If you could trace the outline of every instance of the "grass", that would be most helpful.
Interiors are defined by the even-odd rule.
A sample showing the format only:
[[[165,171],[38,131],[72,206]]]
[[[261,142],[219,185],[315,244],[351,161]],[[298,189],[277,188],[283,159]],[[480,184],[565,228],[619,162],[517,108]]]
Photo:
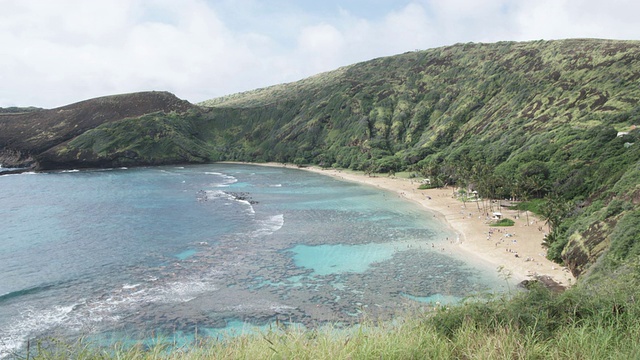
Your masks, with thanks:
[[[192,346],[170,350],[170,346],[161,344],[148,348],[138,346],[127,348],[117,345],[109,349],[93,348],[87,344],[81,343],[49,349],[42,348],[32,359],[195,359],[399,359],[584,359],[637,358],[640,353],[636,340],[640,333],[640,324],[603,323],[597,324],[574,324],[562,328],[557,337],[542,340],[534,331],[523,334],[520,328],[515,324],[489,329],[472,320],[467,320],[449,338],[417,318],[406,318],[401,324],[390,326],[365,326],[362,330],[351,335],[336,336],[327,331],[322,332],[298,330],[265,333],[260,336],[244,336],[227,340],[203,340]]]
[[[430,184],[422,184],[417,188],[420,190],[426,190],[439,188],[439,186]]]
[[[95,347],[82,340],[70,345],[54,341],[41,341],[30,353],[28,359],[141,359],[145,360],[166,359],[439,359],[631,359],[640,357],[640,346],[637,341],[640,335],[640,306],[635,299],[636,291],[629,288],[599,295],[596,289],[577,286],[561,294],[555,294],[535,284],[529,291],[517,293],[511,298],[500,297],[487,301],[475,300],[451,307],[437,305],[429,311],[403,315],[390,323],[367,322],[349,330],[339,329],[329,326],[318,329],[307,330],[298,328],[280,327],[260,333],[220,339],[202,338],[187,347],[172,347],[169,342],[147,347],[140,345],[129,347],[115,345],[108,348]]]
[[[513,209],[524,211],[529,211],[537,215],[539,215],[543,213],[542,208],[544,205],[544,199],[532,199],[532,200],[520,202],[513,207]]]
[[[490,224],[490,226],[502,227],[513,226],[514,226],[515,222],[513,220],[506,218],[504,218],[499,220],[494,223]]]

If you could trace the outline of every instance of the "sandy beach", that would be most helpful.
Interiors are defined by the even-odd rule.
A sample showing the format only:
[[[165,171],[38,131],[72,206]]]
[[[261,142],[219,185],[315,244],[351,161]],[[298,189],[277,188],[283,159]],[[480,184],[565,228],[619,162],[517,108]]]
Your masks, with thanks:
[[[474,202],[464,203],[455,198],[453,188],[418,190],[419,182],[415,180],[384,176],[370,176],[358,173],[333,169],[322,169],[318,167],[305,167],[300,169],[349,181],[361,183],[394,192],[400,197],[419,204],[451,227],[458,235],[454,248],[468,256],[473,256],[482,261],[507,270],[515,281],[529,280],[537,276],[549,276],[556,282],[564,286],[571,286],[576,280],[568,270],[546,258],[546,249],[541,245],[546,229],[545,223],[529,213],[528,221],[525,213],[503,207],[500,211],[504,217],[515,221],[515,225],[508,227],[491,227],[484,210]],[[283,164],[269,163],[256,165],[283,167]]]

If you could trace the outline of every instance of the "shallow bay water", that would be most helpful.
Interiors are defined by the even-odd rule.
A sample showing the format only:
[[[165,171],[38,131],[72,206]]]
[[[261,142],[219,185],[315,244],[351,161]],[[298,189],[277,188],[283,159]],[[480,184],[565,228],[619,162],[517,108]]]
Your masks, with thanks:
[[[127,338],[136,340],[157,336],[190,338],[196,333],[215,335],[230,329],[267,325],[276,321],[312,327],[326,323],[353,324],[363,317],[387,319],[407,308],[431,301],[451,302],[478,292],[504,290],[506,284],[492,267],[479,267],[441,248],[456,235],[423,209],[388,192],[295,169],[231,164],[74,171],[0,176],[0,358],[16,351],[32,338],[51,334],[67,338],[83,336],[107,342]]]

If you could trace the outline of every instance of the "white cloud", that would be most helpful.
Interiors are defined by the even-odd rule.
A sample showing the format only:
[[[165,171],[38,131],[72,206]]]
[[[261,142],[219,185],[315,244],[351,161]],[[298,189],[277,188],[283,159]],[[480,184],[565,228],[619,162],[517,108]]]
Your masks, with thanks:
[[[299,68],[297,72],[302,76],[308,76],[319,72],[331,70],[338,67],[377,57],[391,55],[428,46],[437,36],[423,8],[415,4],[409,4],[403,8],[391,12],[381,19],[374,21],[356,17],[344,9],[338,9],[338,15],[333,24],[322,23],[303,28],[298,39],[298,50],[292,54],[292,65]]]
[[[320,4],[281,0],[266,3],[253,0],[95,0],[0,0],[0,106],[27,105],[54,107],[96,96],[146,90],[166,90],[194,102],[231,93],[298,79],[341,66],[382,56],[462,42],[483,42],[580,37],[640,39],[640,32],[635,17],[640,7],[635,1],[557,0],[408,0],[403,3],[391,0],[375,0],[376,11],[355,11],[334,0]]]
[[[15,101],[44,106],[56,106],[90,97],[115,93],[157,89],[174,91],[187,98],[192,94],[190,89],[207,87],[203,79],[209,80],[212,88],[234,81],[234,76],[255,60],[249,49],[235,38],[206,3],[198,0],[185,0],[175,7],[175,2],[139,2],[130,7],[127,1],[106,3],[114,6],[107,6],[94,2],[66,0],[54,3],[46,1],[10,2],[15,12],[11,17],[5,13],[4,17],[12,21],[1,21],[3,30],[0,39],[6,52],[2,57],[0,77],[4,84],[11,83],[12,87],[3,89],[0,98],[11,99],[12,95],[17,95]],[[145,21],[137,22],[139,16]],[[12,100],[3,100],[10,105]],[[160,19],[154,17],[160,14]]]
[[[640,10],[640,3],[628,0],[612,0],[608,1],[590,0],[539,0],[541,1],[519,3],[518,12],[515,18],[517,22],[517,29],[521,39],[537,39],[541,38],[548,39],[571,38],[579,37],[625,39],[640,39],[640,29],[637,25],[637,15]]]
[[[430,45],[439,36],[439,32],[433,20],[427,14],[424,8],[417,4],[410,4],[399,11],[390,13],[384,20],[381,26],[375,26],[379,29],[376,38],[381,39],[383,47],[387,49],[393,49],[393,53],[423,48]]]
[[[295,56],[304,62],[310,71],[316,73],[340,66],[344,51],[345,41],[341,32],[337,30],[334,26],[327,24],[321,24],[303,28],[298,39],[298,48]]]

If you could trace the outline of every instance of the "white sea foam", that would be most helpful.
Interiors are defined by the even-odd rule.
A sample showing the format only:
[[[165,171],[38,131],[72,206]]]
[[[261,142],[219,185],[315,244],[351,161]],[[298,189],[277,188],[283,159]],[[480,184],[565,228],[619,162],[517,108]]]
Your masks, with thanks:
[[[212,291],[216,290],[215,284],[199,279],[193,279],[189,281],[180,281],[168,283],[164,286],[156,290],[151,298],[156,302],[163,303],[186,302],[192,300],[199,294],[208,291]]]
[[[247,211],[252,214],[255,214],[255,210],[251,203],[249,201],[245,200],[235,200],[238,201],[238,202],[247,206]]]
[[[168,175],[175,176],[182,176],[182,174],[180,173],[175,172],[166,170],[160,170],[160,172],[161,172]]]
[[[80,172],[80,170],[76,169],[72,169],[68,170],[63,170],[60,172],[65,173],[73,173]]]
[[[238,179],[233,176],[217,172],[205,172],[205,174],[210,175],[214,175],[219,176],[222,178],[221,183],[212,184],[212,186],[219,187],[227,187],[232,184],[238,182]]]
[[[258,300],[256,301],[247,303],[243,303],[236,305],[226,307],[225,310],[240,313],[252,312],[263,311],[261,312],[267,311],[277,313],[287,313],[296,308],[292,306],[265,300]]]
[[[246,205],[247,212],[251,214],[255,214],[255,210],[253,206],[249,201],[237,199],[235,196],[226,192],[219,190],[205,190],[206,200],[224,199],[230,202],[224,205],[230,205],[233,201],[241,204]]]
[[[16,176],[31,175],[36,175],[39,173],[33,172],[20,172],[22,173],[6,174],[2,175],[2,177]]]
[[[175,281],[157,284],[157,278],[149,279],[149,283],[124,284],[107,295],[90,299],[85,299],[76,304],[65,306],[55,306],[51,308],[38,310],[31,308],[24,309],[18,318],[10,324],[8,328],[0,329],[0,359],[11,356],[24,347],[28,339],[41,334],[58,326],[74,331],[89,332],[99,324],[117,323],[123,320],[119,314],[123,312],[134,310],[140,305],[150,303],[177,303],[191,301],[204,292],[217,290],[217,288],[213,281],[206,278],[216,277],[217,272],[211,272],[203,278],[194,276]]]
[[[208,190],[204,191],[206,198],[206,200],[213,200],[218,199],[220,198],[229,200],[233,200],[233,197],[223,191],[219,190]]]
[[[30,335],[40,333],[52,327],[62,323],[69,322],[69,314],[75,309],[77,305],[71,305],[69,306],[56,306],[50,309],[38,311],[30,308],[23,310],[20,315],[21,318],[4,329],[0,330],[0,360],[14,354],[22,348]]]
[[[284,224],[284,214],[278,214],[280,215],[275,215],[263,220],[258,220],[259,229],[252,232],[251,235],[253,237],[258,237],[271,235],[282,228]]]

